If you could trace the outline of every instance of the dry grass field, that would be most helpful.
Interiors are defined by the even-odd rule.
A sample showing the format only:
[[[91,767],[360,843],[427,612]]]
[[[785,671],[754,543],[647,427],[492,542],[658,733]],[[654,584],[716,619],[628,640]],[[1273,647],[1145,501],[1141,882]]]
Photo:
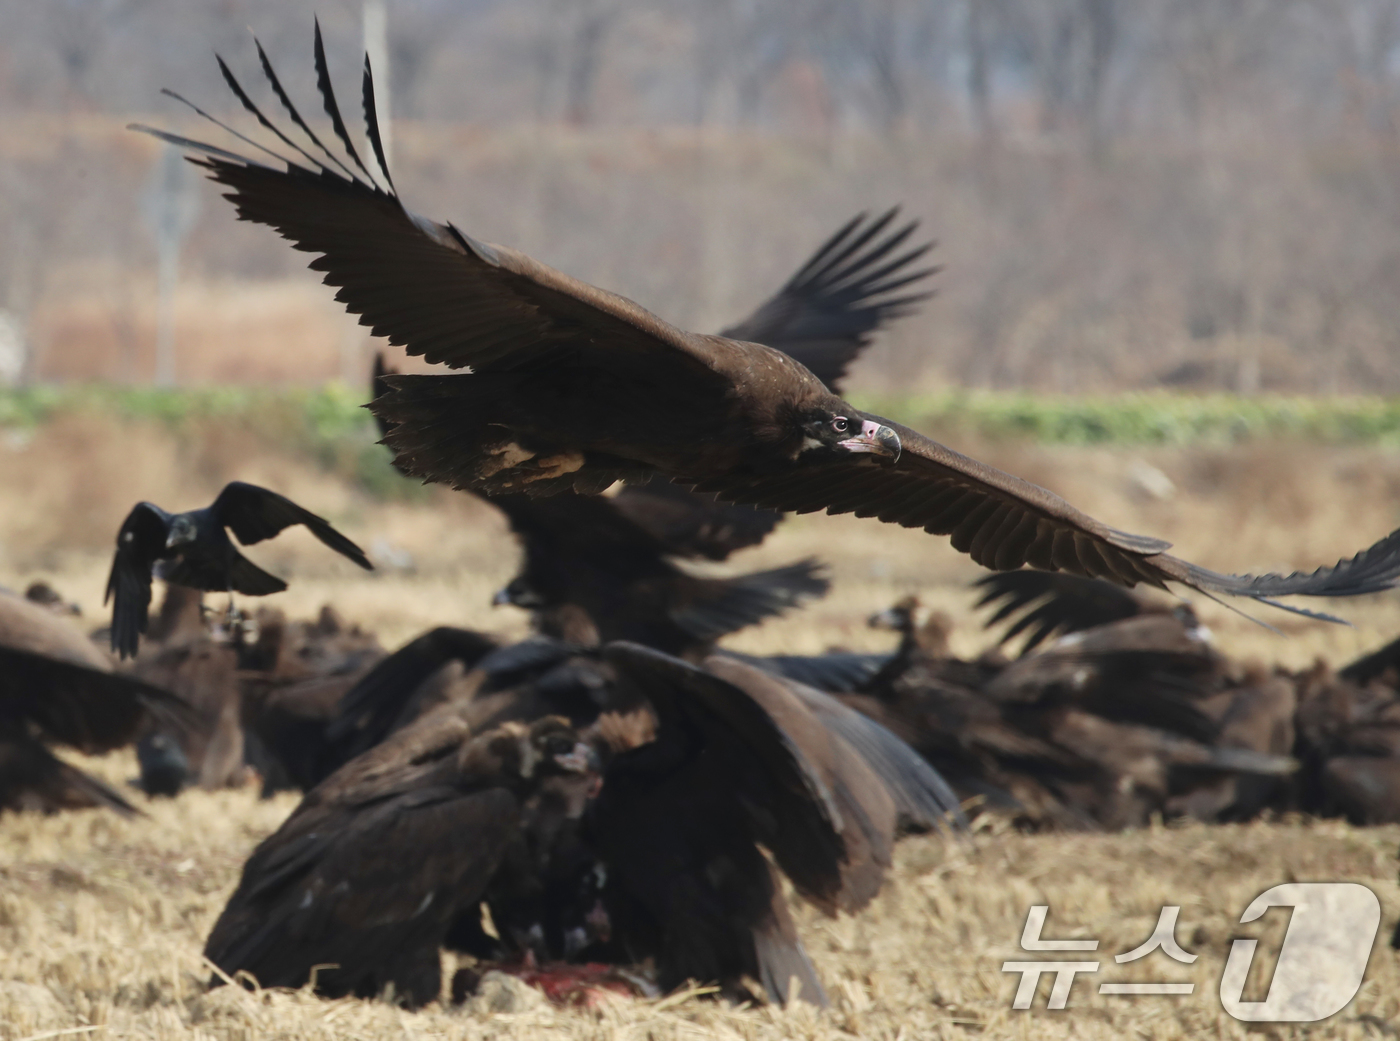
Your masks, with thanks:
[[[728,1007],[690,995],[651,1001],[618,999],[597,1010],[554,1009],[533,992],[502,983],[464,1009],[435,1006],[414,1015],[376,1002],[324,1002],[307,994],[205,990],[201,945],[253,844],[276,827],[295,802],[286,796],[260,803],[251,791],[227,791],[145,803],[149,818],[129,821],[98,812],[0,818],[0,1041],[47,1038],[260,1039],[544,1037],[596,1038],[1195,1038],[1221,1036],[1389,1037],[1400,1027],[1400,970],[1384,939],[1400,914],[1395,855],[1400,828],[1356,829],[1340,823],[1290,819],[1230,827],[1170,826],[1113,836],[1025,836],[985,829],[965,844],[913,838],[901,846],[896,878],[867,913],[834,921],[804,913],[802,931],[834,1003],[829,1010]],[[489,594],[511,575],[516,553],[502,522],[464,496],[436,492],[414,499],[378,501],[230,423],[175,435],[159,424],[68,415],[40,427],[32,438],[0,438],[0,583],[19,586],[42,576],[83,606],[85,626],[99,625],[108,546],[126,510],[139,498],[180,509],[206,502],[223,482],[235,477],[271,485],[335,520],[382,565],[367,576],[296,532],[249,554],[293,583],[290,592],[267,601],[299,617],[329,602],[392,646],[426,626],[451,622],[519,635],[525,620],[516,610],[489,608]],[[1400,517],[1400,459],[1380,448],[1330,449],[1281,444],[1231,450],[1055,449],[992,444],[960,446],[1055,489],[1112,524],[1172,539],[1184,556],[1214,567],[1288,569],[1330,562],[1395,528]],[[1231,937],[1261,934],[1237,919],[1253,896],[1283,881],[1357,880],[1371,886],[1383,904],[1382,934],[1359,998],[1338,1016],[1313,1028],[1247,1027],[1224,1014],[1215,993]],[[979,573],[939,540],[848,518],[808,517],[787,522],[767,545],[732,562],[735,569],[767,566],[813,553],[830,562],[835,587],[826,601],[733,640],[739,649],[813,651],[829,646],[888,647],[889,636],[864,627],[866,614],[911,590],[956,617],[955,649],[969,654],[986,645],[966,584]],[[1226,653],[1301,667],[1319,655],[1340,662],[1400,632],[1400,598],[1389,595],[1335,605],[1356,627],[1327,626],[1268,612],[1274,633],[1212,604],[1198,604]],[[1010,1010],[1018,976],[1000,972],[1002,961],[1023,957],[1016,946],[1028,907],[1051,906],[1046,934],[1099,937],[1102,973],[1075,986],[1066,1011],[1044,1010],[1046,984],[1029,1013]],[[1158,954],[1121,968],[1110,958],[1147,938],[1164,903],[1182,906],[1178,939],[1201,958],[1185,967]],[[1194,981],[1197,992],[1187,997],[1104,997],[1096,983],[1124,979]],[[136,774],[134,758],[127,752],[86,764],[117,784]]]

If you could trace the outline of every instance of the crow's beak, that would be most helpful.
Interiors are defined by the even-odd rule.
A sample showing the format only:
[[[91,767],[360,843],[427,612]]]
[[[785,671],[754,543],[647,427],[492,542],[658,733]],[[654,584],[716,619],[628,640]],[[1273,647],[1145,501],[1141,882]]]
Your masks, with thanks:
[[[891,608],[877,612],[869,616],[867,623],[869,628],[896,630],[901,628],[904,622],[897,611]]]
[[[570,753],[554,755],[555,762],[567,770],[578,773],[597,772],[600,767],[600,762],[592,746],[585,742],[578,742]]]
[[[860,432],[857,436],[838,442],[839,446],[853,453],[866,453],[895,460],[899,458],[902,448],[899,437],[892,428],[864,419]]]

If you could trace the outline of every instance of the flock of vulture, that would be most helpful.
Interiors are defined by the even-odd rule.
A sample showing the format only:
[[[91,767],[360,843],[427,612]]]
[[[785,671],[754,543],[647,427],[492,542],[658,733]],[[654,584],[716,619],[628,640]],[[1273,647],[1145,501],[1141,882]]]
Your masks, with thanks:
[[[314,54],[321,99],[340,150],[332,150],[298,113],[259,44],[261,70],[292,126],[273,123],[220,59],[225,82],[282,152],[230,131],[273,162],[142,127],[195,154],[243,217],[288,237],[372,332],[458,374],[399,375],[377,365],[370,404],[401,472],[479,495],[504,513],[524,552],[519,573],[495,598],[531,612],[533,636],[512,645],[475,631],[437,627],[391,653],[327,607],[316,621],[290,621],[274,609],[238,612],[234,599],[286,588],[237,549],[299,524],[363,568],[369,559],[330,524],[275,492],[235,481],[207,508],[173,514],[141,502],[121,525],[109,583],[111,658],[75,627],[51,589],[0,595],[0,808],[137,810],[120,792],[53,756],[50,744],[96,753],[135,743],[147,794],[247,784],[305,792],[289,819],[254,850],[205,947],[218,978],[423,1004],[441,997],[443,948],[475,958],[449,982],[460,1000],[490,967],[520,973],[566,1001],[603,986],[654,992],[701,980],[730,998],[825,1001],[789,908],[789,891],[829,914],[858,912],[879,893],[901,835],[939,829],[955,835],[984,813],[1030,828],[1123,829],[1158,815],[1232,821],[1286,808],[1369,821],[1400,820],[1400,640],[1336,672],[1322,665],[1297,675],[1225,660],[1186,604],[1145,599],[1129,589],[1178,583],[1208,596],[1239,596],[1326,619],[1276,597],[1357,595],[1390,588],[1400,576],[1400,532],[1333,567],[1288,576],[1217,574],[1167,554],[1166,542],[1109,528],[1050,493],[844,403],[836,391],[876,328],[925,299],[922,247],[893,213],[848,222],[754,315],[715,336],[683,332],[625,300],[405,210],[393,188],[377,130],[370,65],[362,78],[369,157],[358,154],[334,97],[318,28]],[[980,583],[1003,640],[970,662],[948,653],[949,620],[908,599],[870,620],[894,631],[888,653],[754,657],[719,648],[720,638],[828,592],[818,561],[726,578],[698,577],[678,561],[719,561],[764,539],[785,513],[825,510],[926,529],[994,571]],[[229,593],[226,612],[205,608],[204,592]],[[157,576],[165,599],[149,611]]]

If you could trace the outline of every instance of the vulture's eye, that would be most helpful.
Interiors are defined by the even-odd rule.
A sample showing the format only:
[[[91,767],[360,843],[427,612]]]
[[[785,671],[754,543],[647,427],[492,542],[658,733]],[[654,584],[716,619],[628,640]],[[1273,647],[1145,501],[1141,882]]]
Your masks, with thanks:
[[[831,425],[834,430],[839,433],[845,433],[848,428],[848,421],[846,417],[838,416],[831,420]]]

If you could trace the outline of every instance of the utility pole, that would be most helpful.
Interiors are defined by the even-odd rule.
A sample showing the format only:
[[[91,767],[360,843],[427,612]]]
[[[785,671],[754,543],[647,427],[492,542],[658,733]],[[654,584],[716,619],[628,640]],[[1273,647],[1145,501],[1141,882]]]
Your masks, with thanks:
[[[157,386],[169,387],[175,385],[174,317],[179,255],[184,241],[197,219],[200,207],[199,185],[180,149],[168,145],[163,147],[154,171],[141,200],[141,208],[157,245],[157,335],[154,379]]]

